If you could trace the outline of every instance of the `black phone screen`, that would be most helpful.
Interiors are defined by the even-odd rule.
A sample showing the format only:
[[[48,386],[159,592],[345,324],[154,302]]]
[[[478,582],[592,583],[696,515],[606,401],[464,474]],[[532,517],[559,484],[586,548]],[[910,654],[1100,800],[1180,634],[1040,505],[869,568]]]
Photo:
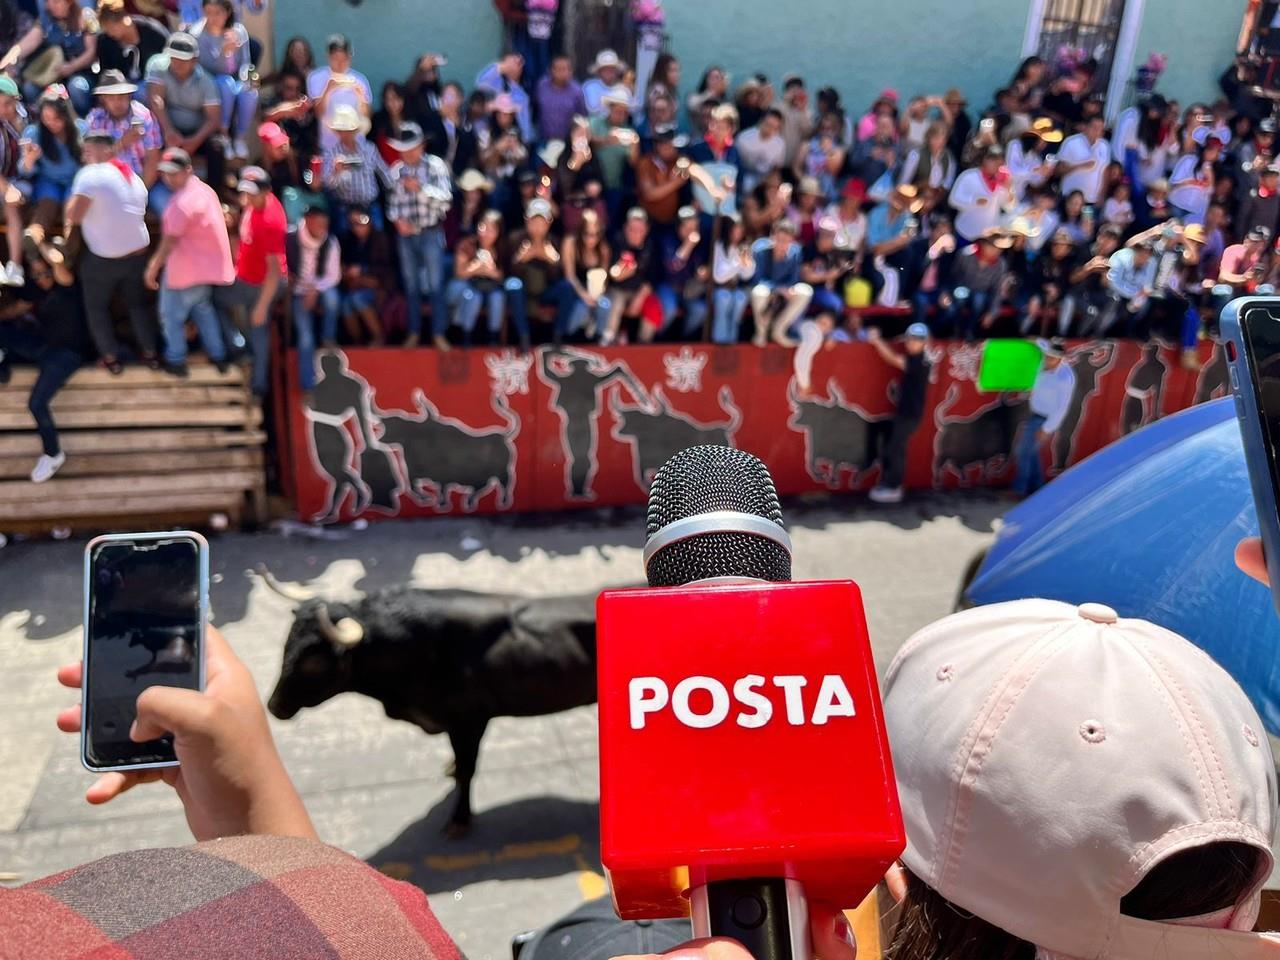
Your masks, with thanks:
[[[171,736],[138,744],[128,736],[136,714],[136,697],[148,687],[158,685],[200,689],[202,646],[200,545],[186,536],[168,540],[106,541],[91,548],[84,697],[85,758],[90,765],[104,767],[175,761]]]

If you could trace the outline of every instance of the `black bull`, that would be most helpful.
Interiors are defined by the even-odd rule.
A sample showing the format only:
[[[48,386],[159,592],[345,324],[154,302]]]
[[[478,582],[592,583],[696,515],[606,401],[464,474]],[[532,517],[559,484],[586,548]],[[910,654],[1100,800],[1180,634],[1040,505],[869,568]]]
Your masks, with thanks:
[[[309,600],[299,605],[284,653],[281,675],[268,704],[273,715],[285,720],[338,694],[353,691],[381,701],[388,717],[411,722],[430,734],[447,733],[453,750],[457,797],[447,828],[453,836],[465,832],[471,821],[471,786],[486,725],[495,717],[549,715],[596,702],[595,594],[541,598],[401,587],[376,592],[351,605]]]

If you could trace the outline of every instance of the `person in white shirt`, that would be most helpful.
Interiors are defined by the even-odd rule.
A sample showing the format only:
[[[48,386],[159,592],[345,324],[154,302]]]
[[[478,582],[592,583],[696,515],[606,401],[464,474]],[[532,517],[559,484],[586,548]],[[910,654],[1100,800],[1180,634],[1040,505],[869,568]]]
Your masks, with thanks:
[[[1042,119],[1034,122],[1029,130],[1010,141],[1007,148],[1006,165],[1013,180],[1014,195],[1020,201],[1025,198],[1028,187],[1041,187],[1053,173],[1053,164],[1047,160],[1047,151],[1054,149],[1063,139],[1062,132],[1054,128],[1051,121]]]
[[[1058,155],[1057,171],[1061,177],[1061,195],[1066,196],[1077,190],[1082,192],[1088,204],[1098,205],[1101,198],[1103,174],[1111,158],[1111,146],[1103,137],[1105,122],[1104,117],[1098,116],[1088,120],[1083,132],[1067,138],[1063,143]]]
[[[79,263],[87,322],[104,366],[114,374],[121,372],[118,343],[109,307],[118,290],[126,307],[144,363],[156,370],[161,366],[156,352],[158,329],[157,318],[148,304],[144,281],[150,238],[144,219],[149,193],[141,177],[115,155],[116,141],[110,132],[100,131],[85,135],[82,152],[84,163],[72,182],[64,216],[66,234],[79,225],[86,248]]]
[[[1169,202],[1176,208],[1185,224],[1202,224],[1215,187],[1214,166],[1221,157],[1223,142],[1215,137],[1210,137],[1197,152],[1185,155],[1178,160],[1170,177]]]
[[[1012,209],[1015,205],[1012,177],[1003,165],[1004,152],[998,145],[986,147],[980,166],[965,170],[957,177],[949,198],[949,203],[956,211],[954,226],[962,247],[975,241],[990,229],[999,226],[1004,211]]]
[[[352,68],[352,48],[349,39],[341,34],[333,34],[328,41],[328,66],[314,70],[307,76],[307,93],[313,104],[320,122],[320,148],[326,151],[337,143],[337,135],[327,124],[337,106],[345,105],[354,108],[364,121],[370,117],[372,94],[370,83],[364,74]]]
[[[1146,312],[1155,281],[1157,266],[1151,241],[1140,240],[1112,254],[1109,260],[1109,268],[1105,278],[1105,285],[1110,301],[1100,321],[1100,335],[1105,336],[1122,315],[1125,319],[1125,336],[1133,336],[1137,325]]]
[[[618,56],[616,52],[610,49],[604,49],[599,52],[589,68],[592,77],[583,83],[582,90],[585,104],[590,115],[595,116],[606,116],[609,106],[604,101],[604,96],[622,81],[627,66]]]
[[[777,109],[769,109],[763,115],[757,125],[742,132],[735,141],[739,155],[743,180],[742,189],[744,193],[751,191],[773,170],[782,168],[786,163],[787,144],[782,134],[783,116]]]
[[[745,228],[737,212],[725,215],[722,225],[728,236],[715,242],[713,254],[712,277],[715,288],[712,299],[713,307],[712,341],[721,344],[737,343],[742,321],[749,302],[749,284],[755,273],[755,260],[750,246],[746,241]]]
[[[1041,449],[1059,429],[1067,414],[1076,384],[1076,377],[1070,365],[1065,362],[1065,342],[1056,338],[1041,344],[1043,363],[1032,390],[1029,401],[1029,415],[1024,423],[1014,452],[1016,472],[1013,488],[1018,495],[1028,496],[1045,484]]]

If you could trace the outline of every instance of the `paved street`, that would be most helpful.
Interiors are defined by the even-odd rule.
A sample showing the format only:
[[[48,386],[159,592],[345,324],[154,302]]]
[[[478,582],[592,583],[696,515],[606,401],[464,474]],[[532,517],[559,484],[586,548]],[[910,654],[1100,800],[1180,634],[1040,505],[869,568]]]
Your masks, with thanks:
[[[469,837],[452,842],[441,835],[451,783],[443,773],[450,756],[446,740],[384,717],[379,704],[356,695],[346,695],[286,722],[271,721],[280,749],[324,839],[426,889],[442,922],[473,960],[506,960],[511,934],[548,922],[603,889],[598,859],[595,709],[542,718],[500,720],[488,728],[475,787],[476,825]],[[399,583],[539,594],[591,590],[641,580],[642,511],[634,510],[529,519],[450,519],[380,524],[329,542],[264,533],[220,536],[212,541],[213,618],[251,669],[264,698],[276,680],[291,605],[246,572],[264,561],[278,577],[340,598]],[[179,805],[164,787],[140,788],[103,808],[90,808],[81,797],[91,778],[79,765],[75,740],[54,730],[53,715],[76,698],[54,682],[55,665],[80,656],[82,541],[11,544],[0,551],[0,708],[0,867],[27,880],[122,849],[191,842]],[[863,587],[879,669],[912,631],[950,610],[963,567],[989,540],[1002,506],[993,499],[956,496],[921,500],[893,509],[872,509],[860,500],[786,504],[796,551],[795,578],[853,577]]]

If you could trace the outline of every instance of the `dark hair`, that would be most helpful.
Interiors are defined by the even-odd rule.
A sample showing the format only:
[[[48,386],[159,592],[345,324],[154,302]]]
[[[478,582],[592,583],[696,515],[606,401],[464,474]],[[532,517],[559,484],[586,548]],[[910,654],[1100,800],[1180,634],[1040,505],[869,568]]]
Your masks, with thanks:
[[[315,65],[314,53],[307,39],[301,36],[293,36],[286,43],[282,51],[280,73],[281,75],[288,74],[296,75],[305,82],[305,75],[302,69],[295,65],[288,55],[291,48],[298,44],[305,52],[305,70],[314,69]]]
[[[225,12],[227,19],[227,26],[233,25],[237,22],[235,10],[234,6],[230,0],[202,0],[202,7],[207,6],[215,6],[219,7]]]
[[[667,87],[674,95],[675,91],[669,83],[668,78],[672,64],[678,62],[677,58],[671,53],[663,52],[656,59],[648,85],[650,90],[656,85],[661,84]]]
[[[724,69],[716,65],[711,65],[703,73],[696,91],[699,94],[706,93],[709,85],[709,77],[712,72],[720,72],[724,77]]]
[[[1032,55],[1025,58],[1019,65],[1010,83],[1011,87],[1024,80],[1033,66],[1044,66],[1046,61],[1038,55]]]
[[[1175,853],[1154,866],[1137,886],[1121,898],[1120,913],[1140,920],[1162,921],[1203,915],[1230,907],[1256,882],[1260,860],[1260,850],[1240,843],[1215,843]],[[899,918],[891,940],[884,952],[885,960],[1034,960],[1037,947],[954,905],[907,870],[907,894],[898,908]]]
[[[80,3],[80,0],[69,0],[68,12],[66,17],[66,21],[69,25],[72,31],[78,32],[83,30],[83,8]]]
[[[81,141],[74,108],[69,98],[54,96],[42,96],[39,102],[36,119],[38,127],[38,142],[43,154],[50,158],[59,156],[59,144],[63,145],[78,166],[81,161]],[[63,119],[64,133],[61,142],[41,121],[39,114],[46,105],[57,110]]]
[[[771,107],[762,114],[761,119],[769,117],[774,117],[781,123],[785,123],[785,119],[782,113],[778,108]]]

